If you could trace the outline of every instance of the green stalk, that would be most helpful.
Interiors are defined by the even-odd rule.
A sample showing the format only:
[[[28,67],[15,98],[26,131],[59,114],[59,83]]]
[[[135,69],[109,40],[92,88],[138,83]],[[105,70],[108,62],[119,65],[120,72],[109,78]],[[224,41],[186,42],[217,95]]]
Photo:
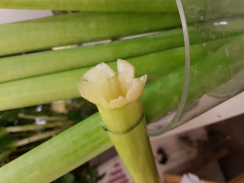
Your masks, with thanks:
[[[129,62],[137,68],[138,68],[138,72],[141,74],[146,73],[148,74],[148,82],[152,82],[162,77],[163,76],[167,75],[181,67],[185,65],[185,47],[179,47],[181,48],[177,48],[164,51],[150,54],[138,57],[127,59],[128,63]],[[201,59],[205,57],[211,52],[216,51],[219,47],[228,42],[232,38],[225,38],[227,39],[222,39],[214,41],[203,43],[205,44],[198,44],[192,45],[190,46],[191,58],[191,63],[192,65],[196,63]],[[149,63],[148,67],[145,67],[140,64],[145,63],[147,63],[148,61]],[[111,63],[111,67],[115,69],[115,63]],[[139,76],[139,74],[136,75]]]
[[[103,130],[100,124],[102,120],[100,115],[97,113],[81,122],[41,145],[1,168],[0,171],[0,182],[17,183],[48,183],[82,164],[101,153],[112,146],[109,136]],[[171,109],[176,108],[182,91],[182,80],[184,72],[184,66],[170,74],[146,86],[142,98],[144,108],[144,112],[148,123],[167,113]],[[191,74],[190,92],[188,96],[188,103],[194,101],[204,92],[208,92],[229,79],[231,70],[230,63],[226,56],[226,52],[221,50],[203,59],[194,65]],[[232,66],[244,69],[244,61],[241,61]],[[198,72],[194,72],[196,68]],[[177,100],[173,100],[175,96]],[[196,78],[194,81],[194,75]]]
[[[134,182],[143,183],[159,183],[159,178],[152,152],[151,147],[148,136],[145,117],[144,117],[139,125],[130,132],[122,135],[113,134],[108,132],[109,136],[126,168],[130,174]],[[102,117],[104,123],[108,129],[114,132],[123,132],[127,130],[140,119],[143,114],[143,106],[142,108],[141,97],[135,101],[125,106],[116,109],[108,110],[101,106],[97,106]]]
[[[74,0],[71,2],[67,0],[55,0],[51,1],[45,0],[38,0],[34,1],[28,0],[20,0],[16,1],[12,0],[0,0],[0,8],[23,9],[31,9],[64,10],[70,10],[93,11],[102,11],[109,12],[107,11],[116,12],[153,12],[178,12],[177,7],[175,1],[163,0],[153,0],[153,2],[150,0],[139,1],[137,0],[122,0],[116,1],[106,0],[102,1],[96,0],[92,1],[86,0]]]
[[[110,139],[106,132],[104,132],[100,124],[101,120],[102,122],[100,115],[97,113],[92,116],[72,127],[41,145],[1,168],[0,169],[0,182],[17,183],[48,183],[75,168],[79,166],[112,146]]]
[[[191,66],[190,75],[190,80],[188,93],[186,103],[186,107],[187,107],[205,94],[209,93],[220,85],[228,81],[239,72],[244,70],[244,54],[243,50],[244,42],[244,38],[242,35],[241,37],[234,39],[229,43],[225,45],[219,49],[214,53],[204,58],[197,63]],[[183,67],[150,84],[151,87],[146,88],[143,94],[142,99],[146,117],[146,121],[153,121],[163,116],[161,115],[166,113],[176,108],[180,102],[183,86],[185,72],[185,68]],[[169,130],[173,124],[170,124],[165,131]],[[237,45],[243,48],[241,49],[236,49]],[[153,107],[150,105],[153,104]]]
[[[104,127],[107,131],[120,157],[128,172],[131,176],[134,182],[141,183],[159,183],[159,178],[151,148],[147,131],[145,118],[141,101],[141,97],[147,78],[146,74],[139,78],[135,78],[135,67],[126,61],[119,59],[117,61],[117,73],[112,70],[109,66],[103,63],[91,68],[83,77],[86,81],[82,80],[79,84],[78,89],[82,97],[96,105],[100,113],[103,120]],[[101,80],[100,78],[104,78],[106,80]],[[93,91],[95,87],[96,92]],[[93,76],[97,75],[97,77]]]
[[[51,48],[55,46],[59,46],[75,44],[107,39],[113,39],[129,35],[162,30],[181,26],[180,18],[178,13],[124,13],[80,12],[78,13],[74,13],[50,17],[14,23],[0,25],[0,56],[5,55]]]
[[[24,183],[29,183],[34,182],[38,183],[49,182],[64,174],[102,152],[112,146],[108,136],[101,128],[100,123],[102,120],[98,113],[80,123],[72,127],[63,133],[45,143],[14,161],[0,169],[0,181],[4,182],[13,183],[17,182]],[[188,104],[194,101],[203,94],[212,90],[216,87],[231,78],[231,71],[239,70],[244,68],[244,62],[242,61],[230,62],[226,56],[226,46],[215,53],[203,59],[194,65],[191,74],[190,88],[187,102]],[[182,78],[184,78],[184,67],[183,67],[145,87],[145,90],[142,97],[145,115],[149,123],[161,116],[165,114],[170,110],[176,108],[178,104],[182,89]],[[234,46],[230,44],[232,48]]]
[[[0,82],[2,82],[24,78],[56,72],[80,68],[95,65],[102,62],[110,62],[115,60],[119,58],[123,59],[147,54],[184,45],[182,29],[176,29],[142,37],[118,41],[115,41],[111,43],[100,44],[91,46],[84,46],[76,48],[56,51],[49,51],[38,53],[2,58],[0,60]]]
[[[8,57],[0,59],[0,82],[4,82],[8,81],[57,72],[85,67],[95,65],[102,62],[110,62],[115,60],[118,58],[125,59],[160,51],[177,47],[183,46],[184,44],[182,32],[182,29],[177,29],[173,30],[170,30],[155,34],[141,37],[102,44],[90,46],[84,46],[76,48],[54,51],[48,51],[37,53]],[[243,32],[244,28],[242,22],[242,18],[226,18],[225,21],[229,22],[227,27],[217,26],[213,26],[214,22],[211,21],[200,24],[201,28],[201,33],[193,27],[188,27],[190,38],[190,43],[192,44],[239,34]],[[200,36],[205,32],[204,37]]]
[[[167,114],[167,112],[172,110],[176,108],[180,101],[183,89],[184,78],[185,72],[185,68],[181,67],[175,71],[150,84],[152,86],[147,88],[144,92],[142,99],[146,117],[146,121],[153,121],[159,119],[163,114]],[[221,84],[231,79],[232,74],[231,71],[231,65],[227,58],[224,51],[218,51],[212,55],[205,58],[200,61],[191,67],[190,78],[190,83],[187,98],[186,105],[192,103],[204,94],[212,90]],[[157,88],[157,90],[154,89]]]
[[[75,123],[70,121],[68,123],[68,121],[66,122],[60,122],[48,123],[44,125],[26,125],[16,126],[12,126],[6,127],[6,131],[10,133],[17,132],[30,131],[34,130],[38,130],[46,128],[60,127],[65,126],[70,126]]]
[[[74,0],[71,2],[67,0],[54,0],[50,1],[46,0],[38,0],[34,1],[30,0],[17,0],[19,1],[11,0],[0,0],[0,8],[21,9],[44,9],[51,10],[49,9],[56,10],[76,10],[87,11],[124,12],[178,12],[178,10],[175,1],[169,0],[145,0],[141,1],[137,0],[121,0],[117,1],[105,0],[101,1],[97,0],[93,0],[91,3],[89,0]],[[230,0],[226,1],[218,0],[211,0],[199,1],[189,0],[187,1],[183,1],[184,8],[194,8],[195,11],[200,10],[211,11],[213,15],[217,12],[234,13],[243,13],[243,8],[244,4],[242,0],[235,0],[234,2]]]
[[[41,76],[8,82],[2,83],[0,85],[0,111],[3,110],[11,109],[40,104],[47,103],[64,99],[79,97],[79,94],[77,90],[77,84],[80,80],[80,76],[85,74],[91,67],[88,67],[79,69],[57,73]],[[168,50],[130,59],[126,60],[138,68],[137,76],[140,76],[147,72],[148,75],[148,82],[152,81],[167,74],[180,67],[184,65],[185,56],[184,55],[184,47]],[[207,45],[200,44],[191,46],[192,57],[192,61],[197,61],[201,58],[207,55],[209,50],[214,51],[220,46],[224,44],[229,39],[224,39],[222,40],[217,40],[213,42],[206,43]],[[108,64],[112,69],[116,70],[116,61]]]

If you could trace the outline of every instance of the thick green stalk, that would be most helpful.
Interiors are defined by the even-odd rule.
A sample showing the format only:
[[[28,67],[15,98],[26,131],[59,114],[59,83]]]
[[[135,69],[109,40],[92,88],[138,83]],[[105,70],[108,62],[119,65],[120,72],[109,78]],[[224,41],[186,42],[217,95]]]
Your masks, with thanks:
[[[77,88],[77,83],[79,83],[81,76],[91,68],[87,67],[85,68],[79,69],[46,75],[30,78],[2,83],[0,85],[0,110],[4,110],[46,103],[59,100],[71,98],[80,97]],[[147,55],[126,60],[138,68],[137,75],[138,77],[146,73],[148,74],[148,81],[152,81],[171,72],[176,69],[184,65],[185,56],[184,55],[184,47],[168,50]],[[229,39],[224,40],[216,40],[216,41],[207,43],[207,47],[201,44],[191,46],[192,57],[192,61],[196,61],[203,57],[207,55],[209,50],[215,50]],[[112,69],[116,70],[116,61],[108,64]]]
[[[102,120],[99,114],[97,113],[92,116],[72,127],[55,137],[10,163],[0,169],[0,182],[17,183],[48,183],[82,164],[101,153],[113,145],[112,144],[106,132],[104,132],[100,124]],[[244,62],[242,61],[238,62],[234,65],[227,59],[225,50],[221,50],[203,59],[194,65],[192,69],[190,88],[188,96],[188,103],[192,102],[205,93],[210,91],[227,80],[230,79],[232,67],[244,68]],[[184,77],[184,66],[170,74],[146,86],[142,98],[144,111],[148,123],[171,110],[177,107],[182,90],[183,85],[182,80]]]
[[[77,13],[74,13],[50,17],[14,23],[0,25],[0,55],[5,55],[51,48],[57,46],[76,44],[81,44],[81,43],[107,39],[115,39],[123,36],[162,30],[181,26],[180,18],[178,13],[122,13],[81,12]]]
[[[138,0],[121,0],[117,1],[107,0],[93,0],[92,2],[88,0],[73,0],[72,2],[67,0],[55,0],[51,1],[45,0],[38,0],[34,1],[28,0],[0,0],[0,8],[23,9],[36,9],[69,10],[93,11],[102,11],[109,12],[107,11],[116,12],[178,12],[177,7],[175,1],[163,0],[149,0],[144,0],[142,1]]]
[[[212,91],[220,85],[228,81],[239,72],[244,70],[244,59],[243,49],[234,51],[239,42],[241,47],[244,44],[237,40],[233,45],[222,46],[222,48],[211,55],[203,59],[197,63],[191,66],[190,77],[190,83],[186,103],[186,107],[187,107],[205,94]],[[142,99],[145,113],[147,121],[152,121],[156,120],[162,116],[162,114],[166,114],[177,107],[180,101],[183,89],[183,85],[185,72],[184,67],[182,67],[166,76],[150,84],[151,86],[146,89],[142,95]],[[169,130],[172,124],[166,128]],[[231,52],[227,54],[226,52]]]
[[[0,82],[4,82],[29,77],[46,74],[68,70],[95,65],[102,62],[110,62],[115,60],[118,58],[125,59],[164,50],[182,46],[184,45],[182,29],[175,29],[137,38],[130,39],[90,46],[85,46],[76,48],[54,51],[48,51],[37,53],[1,58],[0,61]],[[201,32],[193,27],[188,27],[190,38],[190,43],[192,44],[235,35],[242,33],[244,29],[241,18],[226,18],[225,20],[228,24],[228,26],[213,26],[214,22],[211,21],[200,24],[201,28]]]
[[[0,59],[0,82],[3,82],[18,79],[45,74],[62,71],[80,68],[94,65],[98,64],[102,62],[110,62],[115,60],[118,58],[124,59],[128,58],[147,54],[184,45],[182,29],[177,29],[175,30],[171,30],[151,35],[142,37],[118,41],[90,46],[84,46],[76,48],[54,51],[49,51],[38,53],[28,54],[19,56],[15,56],[3,58]]]
[[[167,114],[167,112],[172,110],[176,108],[180,101],[183,88],[184,79],[185,71],[184,67],[183,67],[150,84],[152,87],[148,88],[144,92],[142,98],[144,106],[145,113],[147,121],[152,121],[156,120],[162,116],[162,114]],[[193,103],[196,99],[200,97],[204,94],[210,91],[226,81],[231,78],[231,66],[224,52],[218,52],[213,55],[207,57],[202,60],[191,67],[190,78],[190,82],[187,99],[187,104]],[[157,88],[157,90],[154,89]]]
[[[181,48],[177,48],[164,51],[150,54],[138,57],[127,59],[128,63],[129,62],[137,68],[138,68],[137,72],[141,73],[136,75],[138,76],[144,74],[142,73],[147,73],[148,75],[148,82],[151,82],[164,76],[171,73],[172,72],[185,65],[185,48],[183,47],[179,47]],[[205,44],[198,44],[192,45],[190,46],[191,58],[191,64],[195,64],[196,63],[201,59],[205,57],[211,52],[216,51],[219,47],[228,42],[232,38],[225,38],[227,39],[222,39],[214,41],[203,43]],[[148,63],[149,62],[148,68],[143,66],[142,67],[142,63]],[[111,63],[111,66],[114,68],[115,63]]]
[[[142,0],[144,1],[136,0],[120,0],[116,1],[108,0],[93,0],[92,2],[88,0],[74,0],[71,2],[68,0],[54,0],[50,1],[46,0],[38,0],[34,1],[30,0],[0,0],[0,8],[23,9],[34,9],[71,10],[91,11],[120,12],[178,12],[178,10],[175,1],[169,0]],[[229,0],[223,2],[222,0],[208,0],[200,1],[190,0],[184,1],[182,1],[184,8],[190,8],[188,9],[194,8],[194,12],[198,10],[205,11],[211,11],[213,15],[217,12],[234,13],[243,13],[243,8],[244,4],[242,0],[237,0],[233,1]]]
[[[109,136],[126,168],[134,181],[140,183],[159,183],[159,178],[152,152],[147,131],[146,125],[146,121],[144,116],[143,109],[140,96],[140,98],[120,108],[109,110],[100,105],[97,105],[99,111],[106,126],[110,131],[120,133],[125,131],[135,124],[140,120],[141,122],[138,126],[128,133],[121,135],[113,134],[108,132]],[[140,119],[142,115],[144,119]]]
[[[102,122],[100,115],[97,113],[82,122],[72,127],[41,145],[15,160],[1,168],[0,169],[0,182],[17,183],[48,183],[89,160],[112,146],[110,139],[106,132],[104,132],[100,124],[101,120]],[[13,169],[12,164],[14,167]]]

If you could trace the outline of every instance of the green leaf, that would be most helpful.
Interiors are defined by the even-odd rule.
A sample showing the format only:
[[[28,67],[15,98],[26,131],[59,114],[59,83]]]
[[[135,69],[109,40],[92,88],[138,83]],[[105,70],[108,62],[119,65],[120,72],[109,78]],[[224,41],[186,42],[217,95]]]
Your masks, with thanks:
[[[72,173],[68,173],[64,175],[57,180],[57,183],[75,183],[75,177]]]
[[[13,123],[17,124],[18,118],[18,110],[11,110],[9,111],[5,111],[0,113],[0,126],[4,127],[5,126],[9,123]]]
[[[96,180],[98,181],[102,179],[106,174],[105,172],[103,175],[102,173],[102,175],[97,177]]]
[[[10,153],[17,147],[16,144],[17,140],[11,136],[6,132],[4,128],[0,128],[0,165],[5,161]]]
[[[69,120],[73,121],[77,121],[77,122],[82,120],[86,118],[87,117],[89,116],[83,115],[82,114],[82,113],[80,109],[76,109],[76,110],[69,111],[67,115],[68,119]]]
[[[98,171],[95,169],[90,169],[89,174],[91,178],[96,178],[100,175],[98,175]]]

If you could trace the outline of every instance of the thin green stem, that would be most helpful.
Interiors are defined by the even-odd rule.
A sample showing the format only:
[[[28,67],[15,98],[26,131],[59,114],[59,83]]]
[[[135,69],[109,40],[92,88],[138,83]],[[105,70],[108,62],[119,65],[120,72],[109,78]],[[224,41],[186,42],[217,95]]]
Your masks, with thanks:
[[[6,131],[10,133],[17,132],[29,131],[42,129],[47,128],[59,127],[66,126],[70,126],[75,123],[71,121],[67,121],[65,122],[61,122],[49,123],[42,125],[29,125],[15,126],[11,126],[6,128]]]
[[[50,116],[52,117],[48,116],[39,116],[27,115],[23,113],[19,113],[18,116],[19,118],[28,119],[32,119],[34,120],[38,118],[39,119],[41,119],[47,121],[63,121],[67,120],[67,116]]]
[[[18,141],[17,144],[18,147],[21,146],[34,142],[42,140],[53,136],[56,135],[61,132],[67,129],[68,128],[60,128],[50,131],[46,132],[36,135],[23,139]]]

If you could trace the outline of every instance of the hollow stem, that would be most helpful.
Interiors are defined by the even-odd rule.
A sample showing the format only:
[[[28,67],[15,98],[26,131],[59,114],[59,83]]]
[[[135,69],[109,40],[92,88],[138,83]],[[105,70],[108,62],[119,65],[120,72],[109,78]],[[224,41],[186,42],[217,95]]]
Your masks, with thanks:
[[[159,178],[151,148],[147,131],[145,118],[143,118],[142,122],[131,131],[127,133],[122,135],[118,135],[108,132],[109,135],[116,149],[133,180],[137,183],[159,183]],[[108,110],[103,107],[99,105],[98,106],[99,111],[102,117],[104,123],[110,132],[111,131],[120,133],[127,130],[133,126],[140,119],[143,114],[143,110],[142,105],[140,97],[139,99],[120,108]]]

